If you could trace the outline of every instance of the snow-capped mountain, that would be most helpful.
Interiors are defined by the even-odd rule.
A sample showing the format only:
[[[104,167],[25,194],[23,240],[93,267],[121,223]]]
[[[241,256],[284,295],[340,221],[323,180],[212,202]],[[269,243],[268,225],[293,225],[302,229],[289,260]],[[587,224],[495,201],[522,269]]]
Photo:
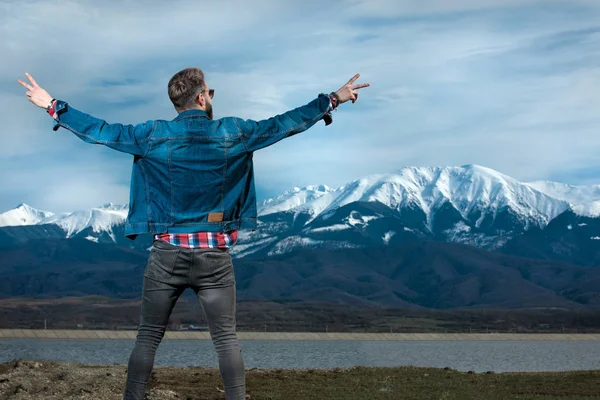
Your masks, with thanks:
[[[39,222],[40,225],[47,224],[56,224],[65,230],[67,239],[86,230],[92,229],[90,233],[100,233],[105,232],[112,236],[114,227],[123,224],[127,216],[128,210],[128,205],[115,205],[110,202],[101,207],[85,210],[81,210],[70,213],[62,213],[51,216]]]
[[[514,236],[533,228],[543,228],[553,219],[570,208],[571,204],[566,200],[554,198],[530,186],[493,170],[473,164],[460,167],[404,168],[394,173],[372,175],[351,182],[336,189],[324,188],[315,191],[315,186],[294,189],[275,199],[264,201],[259,213],[262,224],[259,230],[244,236],[242,254],[266,252],[271,255],[290,251],[297,247],[349,247],[423,239],[462,242],[488,248],[498,248]]]
[[[396,173],[375,175],[356,180],[335,190],[323,190],[309,200],[304,194],[313,187],[303,189],[295,188],[293,193],[303,193],[302,201],[280,202],[277,207],[264,207],[264,204],[277,203],[277,199],[265,201],[260,211],[261,216],[283,211],[306,212],[314,219],[353,202],[379,202],[393,209],[418,208],[426,214],[428,225],[431,229],[435,212],[447,202],[458,211],[464,219],[471,220],[476,213],[478,217],[474,221],[476,226],[480,226],[488,216],[495,217],[499,210],[508,209],[525,218],[526,223],[533,223],[540,227],[544,226],[552,219],[570,207],[567,201],[553,198],[534,188],[493,170],[475,165],[459,167],[431,168],[407,167]]]
[[[23,228],[23,237],[27,239],[36,238],[42,238],[49,234],[55,237],[58,232],[64,231],[63,237],[68,238],[76,237],[83,238],[96,242],[123,242],[121,238],[124,224],[128,211],[128,205],[117,205],[109,203],[99,207],[67,213],[54,214],[50,212],[40,211],[26,205],[22,205],[5,213],[0,215],[0,225],[6,228],[18,226]],[[61,229],[34,229],[34,227],[48,227],[56,226]]]
[[[313,201],[334,190],[325,185],[316,185],[314,186],[308,186],[303,188],[295,187],[293,189],[286,191],[278,197],[265,200],[258,208],[259,215],[267,215],[296,208]]]
[[[398,243],[417,240],[429,240],[465,243],[488,249],[499,249],[506,243],[528,232],[544,230],[553,221],[566,214],[591,218],[600,217],[600,186],[574,186],[546,181],[523,183],[491,169],[475,165],[457,167],[405,167],[393,173],[371,175],[355,180],[335,189],[324,185],[296,187],[274,198],[266,200],[259,205],[259,228],[255,231],[242,231],[232,253],[237,257],[269,255],[287,253],[299,248],[346,248]],[[66,238],[84,238],[92,241],[113,242],[123,245],[138,247],[139,239],[133,242],[123,238],[123,225],[129,206],[108,204],[101,207],[55,215],[47,215],[28,211],[27,224],[61,227]],[[27,239],[50,232],[56,236],[57,229],[47,230],[37,229],[28,233]],[[12,210],[2,215],[13,215],[18,211]],[[13,219],[5,218],[8,226]],[[17,219],[18,226],[26,223]],[[11,232],[11,237],[19,236]]]
[[[572,205],[579,205],[592,203],[600,200],[600,185],[582,186],[575,186],[562,183],[546,181],[536,181],[525,183],[529,186],[553,198],[568,202]]]
[[[507,254],[551,260],[558,260],[586,266],[600,266],[600,201],[590,203],[576,205],[555,218],[542,230],[532,230],[515,237],[504,245],[501,251]]]
[[[596,218],[600,217],[600,201],[594,201],[594,202],[583,204],[573,206],[572,209],[573,213],[581,217]]]
[[[16,208],[0,214],[0,227],[7,226],[15,226],[34,225],[45,219],[55,215],[51,212],[38,210],[26,204],[19,204]]]

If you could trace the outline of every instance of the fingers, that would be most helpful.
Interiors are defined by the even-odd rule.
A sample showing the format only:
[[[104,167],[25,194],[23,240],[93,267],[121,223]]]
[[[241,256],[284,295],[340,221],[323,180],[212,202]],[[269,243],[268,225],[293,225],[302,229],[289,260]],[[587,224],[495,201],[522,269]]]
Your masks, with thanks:
[[[19,83],[27,89],[29,90],[33,90],[33,88],[28,84],[20,79],[18,79],[18,83]]]
[[[360,74],[357,74],[351,78],[348,82],[347,84],[351,85],[352,84],[360,77]]]
[[[38,86],[37,82],[34,79],[29,73],[25,73],[25,76],[29,79],[33,86]]]
[[[369,83],[366,83],[362,84],[358,84],[354,86],[350,89],[355,90],[363,88],[371,86],[370,85]]]
[[[364,83],[353,85],[360,76],[360,74],[356,74],[337,92],[341,94],[343,100],[341,101],[342,103],[351,100],[354,104],[358,99],[358,93],[355,91],[364,88],[371,86],[369,83]]]

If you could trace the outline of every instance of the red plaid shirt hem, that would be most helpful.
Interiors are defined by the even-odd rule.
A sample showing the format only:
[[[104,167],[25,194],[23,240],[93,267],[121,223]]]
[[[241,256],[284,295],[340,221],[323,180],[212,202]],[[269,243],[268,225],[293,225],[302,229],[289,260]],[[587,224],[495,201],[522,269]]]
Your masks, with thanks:
[[[154,239],[163,241],[173,245],[188,248],[218,248],[227,249],[234,245],[237,241],[238,231],[231,231],[229,232],[199,232],[183,234],[158,234],[154,236]]]

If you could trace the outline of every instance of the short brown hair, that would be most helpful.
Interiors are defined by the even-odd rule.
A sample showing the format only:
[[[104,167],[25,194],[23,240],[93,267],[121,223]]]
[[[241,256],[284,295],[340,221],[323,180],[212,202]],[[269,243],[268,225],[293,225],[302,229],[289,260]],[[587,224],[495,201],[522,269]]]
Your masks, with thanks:
[[[177,110],[192,108],[195,104],[196,99],[205,88],[204,75],[203,71],[199,68],[187,68],[176,73],[170,80],[168,86],[168,93],[170,99]]]

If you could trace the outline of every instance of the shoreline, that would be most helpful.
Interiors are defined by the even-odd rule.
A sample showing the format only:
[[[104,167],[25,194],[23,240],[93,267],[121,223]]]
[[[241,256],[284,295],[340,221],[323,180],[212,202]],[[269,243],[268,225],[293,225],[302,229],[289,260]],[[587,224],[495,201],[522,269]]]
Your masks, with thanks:
[[[492,340],[509,341],[579,341],[600,340],[600,334],[524,333],[356,333],[314,332],[246,332],[242,331],[237,333],[239,340],[323,340],[382,341],[488,341]],[[107,339],[135,339],[138,331],[94,330],[54,330],[32,329],[0,329],[0,339],[94,339],[98,340]],[[166,331],[164,340],[210,340],[209,331]]]

